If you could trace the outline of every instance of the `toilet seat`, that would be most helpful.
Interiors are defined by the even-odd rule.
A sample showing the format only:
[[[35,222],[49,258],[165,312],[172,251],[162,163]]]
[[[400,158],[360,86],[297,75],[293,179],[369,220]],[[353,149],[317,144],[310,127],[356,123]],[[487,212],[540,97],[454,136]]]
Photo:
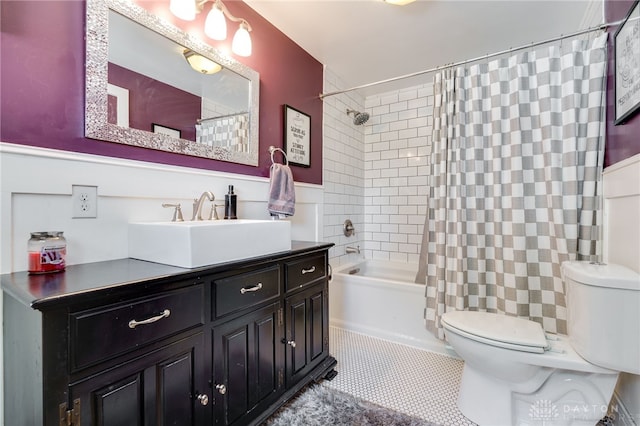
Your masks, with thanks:
[[[442,315],[441,320],[444,327],[450,331],[478,342],[516,351],[535,353],[543,353],[550,348],[544,332],[540,324],[526,319],[486,312],[466,311],[452,311]]]

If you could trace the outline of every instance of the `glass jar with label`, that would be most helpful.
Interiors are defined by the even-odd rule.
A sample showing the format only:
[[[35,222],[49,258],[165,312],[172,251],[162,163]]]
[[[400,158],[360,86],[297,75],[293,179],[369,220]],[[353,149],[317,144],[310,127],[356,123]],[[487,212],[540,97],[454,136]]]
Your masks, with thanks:
[[[64,271],[65,267],[66,253],[66,241],[63,236],[63,232],[56,231],[54,232],[32,232],[31,237],[28,242],[28,269],[29,273],[36,274],[48,273]]]

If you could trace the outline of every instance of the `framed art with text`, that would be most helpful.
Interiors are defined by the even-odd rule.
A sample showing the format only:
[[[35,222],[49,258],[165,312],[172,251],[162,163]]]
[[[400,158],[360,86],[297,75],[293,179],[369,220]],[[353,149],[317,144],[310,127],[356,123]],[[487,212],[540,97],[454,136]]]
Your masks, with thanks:
[[[170,136],[177,138],[181,138],[181,131],[178,129],[176,129],[161,125],[154,123],[152,123],[152,128],[153,132]]]
[[[625,19],[614,34],[615,92],[615,125],[621,124],[640,110],[640,1],[636,0]]]
[[[284,105],[284,146],[287,158],[290,164],[305,167],[310,167],[310,140],[311,118],[310,116],[288,105]]]

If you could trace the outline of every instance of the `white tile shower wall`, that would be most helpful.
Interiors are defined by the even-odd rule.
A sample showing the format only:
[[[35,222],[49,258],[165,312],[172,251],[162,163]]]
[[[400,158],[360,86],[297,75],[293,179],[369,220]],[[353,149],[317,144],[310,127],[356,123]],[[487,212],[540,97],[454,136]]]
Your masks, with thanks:
[[[372,116],[365,127],[364,148],[364,220],[365,258],[370,259],[381,259],[405,262],[418,262],[421,241],[426,211],[428,160],[432,134],[433,118],[433,84],[429,83],[369,97],[365,101],[365,108]]]
[[[201,102],[202,116],[204,118],[217,117],[223,115],[228,115],[234,113],[238,111],[226,106],[205,97],[203,97]]]
[[[365,258],[370,259],[381,259],[408,262],[418,262],[426,211],[427,179],[432,130],[433,94],[432,75],[425,75],[425,84],[367,97],[365,101],[365,110],[371,114],[371,118],[365,126],[364,147],[364,187]],[[593,27],[603,22],[603,1],[591,0],[584,17],[582,28]]]
[[[353,117],[346,114],[346,109],[364,110],[364,99],[355,92],[324,98],[323,126],[323,144],[324,166],[323,173],[324,195],[324,240],[336,244],[330,251],[330,259],[334,267],[355,261],[363,256],[358,254],[346,254],[346,247],[350,246],[364,248],[364,145],[364,126],[353,125]],[[337,75],[325,67],[324,92],[339,90],[345,86]],[[343,232],[343,224],[346,219],[351,219],[355,228],[355,235],[347,238]]]
[[[229,184],[234,184],[238,195],[238,211],[241,218],[258,219],[270,219],[267,211],[268,179],[264,178],[157,164],[0,143],[0,273],[27,270],[26,248],[30,231],[59,230],[66,234],[68,251],[68,265],[128,257],[127,225],[133,221],[166,221],[171,219],[172,211],[162,208],[162,202],[181,203],[185,220],[191,219],[193,198],[210,189],[220,201]],[[291,219],[293,240],[322,241],[323,216],[323,192],[321,186],[296,183],[296,213]],[[71,212],[71,188],[73,184],[96,185],[98,189],[98,217],[94,219],[73,219]],[[212,247],[217,248],[216,242],[212,240]]]

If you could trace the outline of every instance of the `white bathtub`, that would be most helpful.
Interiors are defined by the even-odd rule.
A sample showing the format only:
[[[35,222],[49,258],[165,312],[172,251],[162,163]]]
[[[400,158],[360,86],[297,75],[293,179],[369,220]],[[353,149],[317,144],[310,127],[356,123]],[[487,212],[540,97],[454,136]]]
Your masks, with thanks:
[[[424,328],[423,314],[425,306],[424,285],[414,283],[417,265],[377,260],[368,260],[357,264],[349,265],[333,271],[333,278],[329,285],[329,298],[330,324],[333,326],[376,337],[452,356],[452,351],[446,349],[445,344]]]

